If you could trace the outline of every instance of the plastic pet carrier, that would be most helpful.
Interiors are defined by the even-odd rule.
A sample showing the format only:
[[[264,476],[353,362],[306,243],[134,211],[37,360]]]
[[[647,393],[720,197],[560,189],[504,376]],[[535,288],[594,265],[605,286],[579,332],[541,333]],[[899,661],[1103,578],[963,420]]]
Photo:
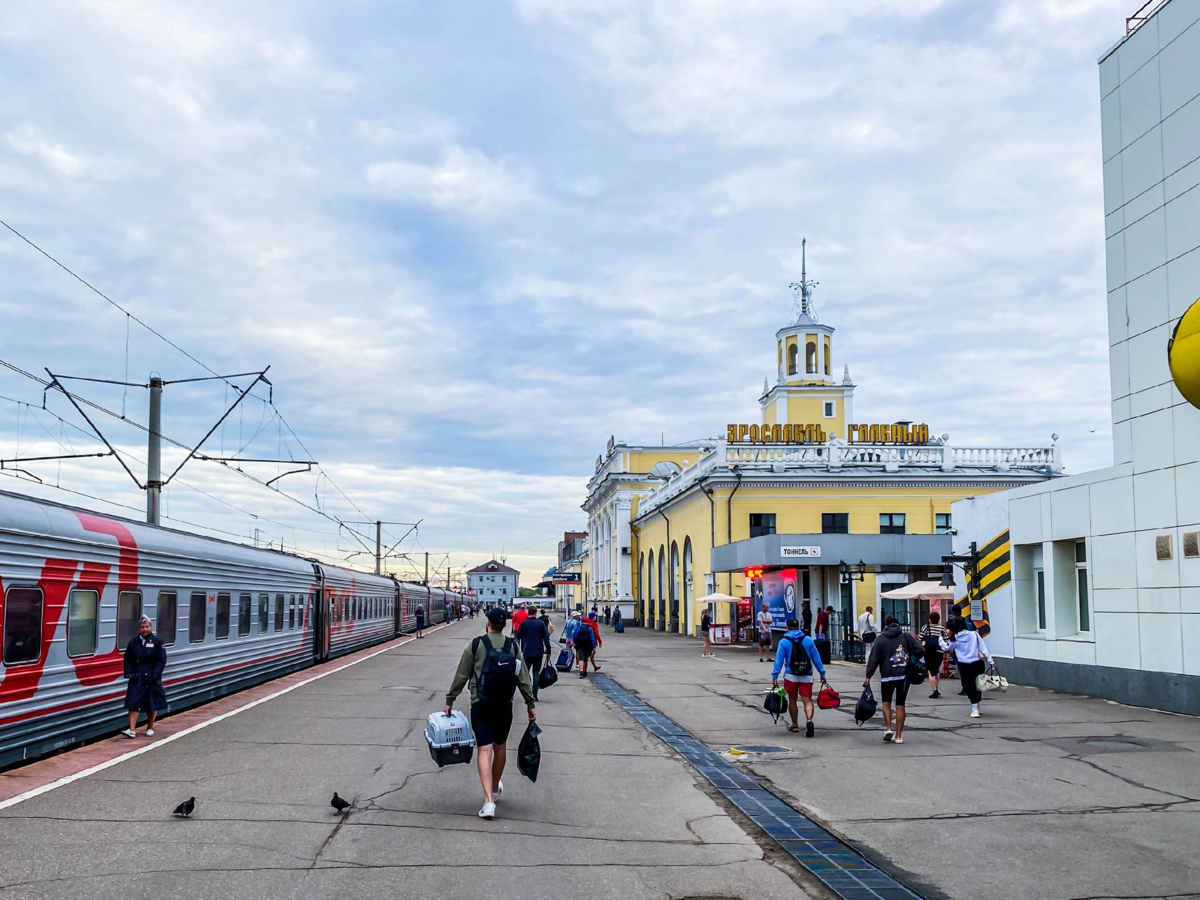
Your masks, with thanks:
[[[472,760],[474,747],[476,743],[468,717],[461,711],[455,710],[449,715],[439,711],[429,715],[425,729],[425,736],[433,761],[440,767],[453,764],[468,763]]]

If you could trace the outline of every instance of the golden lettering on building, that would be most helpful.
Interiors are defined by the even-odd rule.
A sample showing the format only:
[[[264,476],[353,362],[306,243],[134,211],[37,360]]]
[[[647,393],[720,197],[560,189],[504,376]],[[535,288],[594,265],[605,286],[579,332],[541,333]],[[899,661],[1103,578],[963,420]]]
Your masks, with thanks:
[[[886,443],[909,444],[926,444],[929,440],[929,428],[927,424],[914,425],[907,423],[896,423],[892,424],[848,424],[848,442],[853,443]]]
[[[727,428],[727,443],[800,444],[825,443],[829,437],[823,426],[816,424],[787,424],[783,425],[729,424]],[[929,440],[929,428],[928,424],[887,423],[881,424],[849,424],[847,437],[848,443],[862,443],[927,444]]]
[[[828,435],[820,425],[809,424],[763,425],[728,424],[727,429],[727,443],[739,443],[802,444],[809,443],[825,443],[828,439]]]

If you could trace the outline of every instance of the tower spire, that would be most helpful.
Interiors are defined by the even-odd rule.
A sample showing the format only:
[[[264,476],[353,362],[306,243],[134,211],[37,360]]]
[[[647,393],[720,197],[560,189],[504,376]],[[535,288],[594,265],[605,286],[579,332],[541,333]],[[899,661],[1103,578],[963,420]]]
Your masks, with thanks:
[[[789,286],[794,295],[794,309],[796,315],[794,324],[802,321],[806,318],[813,323],[817,323],[817,317],[812,299],[813,289],[817,286],[818,282],[808,280],[806,269],[806,236],[802,241],[802,278],[800,283],[793,282]]]

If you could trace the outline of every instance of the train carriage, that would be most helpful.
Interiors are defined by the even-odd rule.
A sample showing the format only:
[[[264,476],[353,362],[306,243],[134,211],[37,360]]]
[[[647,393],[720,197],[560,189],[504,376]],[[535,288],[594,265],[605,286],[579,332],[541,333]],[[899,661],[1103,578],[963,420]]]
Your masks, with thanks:
[[[172,712],[395,637],[411,629],[416,602],[426,605],[428,623],[445,621],[446,592],[328,565],[277,551],[260,549],[0,492],[0,626],[4,632],[0,660],[0,767],[120,730],[124,695],[123,654],[142,614],[149,616],[167,647],[168,665],[163,677]]]

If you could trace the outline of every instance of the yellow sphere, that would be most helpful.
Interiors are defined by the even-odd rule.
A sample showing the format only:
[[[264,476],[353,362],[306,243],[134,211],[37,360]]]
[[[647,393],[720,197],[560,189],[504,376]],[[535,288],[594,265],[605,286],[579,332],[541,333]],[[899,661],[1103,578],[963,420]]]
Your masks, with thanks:
[[[1173,380],[1183,397],[1196,407],[1200,407],[1200,300],[1196,300],[1180,319],[1168,344],[1168,361]]]

